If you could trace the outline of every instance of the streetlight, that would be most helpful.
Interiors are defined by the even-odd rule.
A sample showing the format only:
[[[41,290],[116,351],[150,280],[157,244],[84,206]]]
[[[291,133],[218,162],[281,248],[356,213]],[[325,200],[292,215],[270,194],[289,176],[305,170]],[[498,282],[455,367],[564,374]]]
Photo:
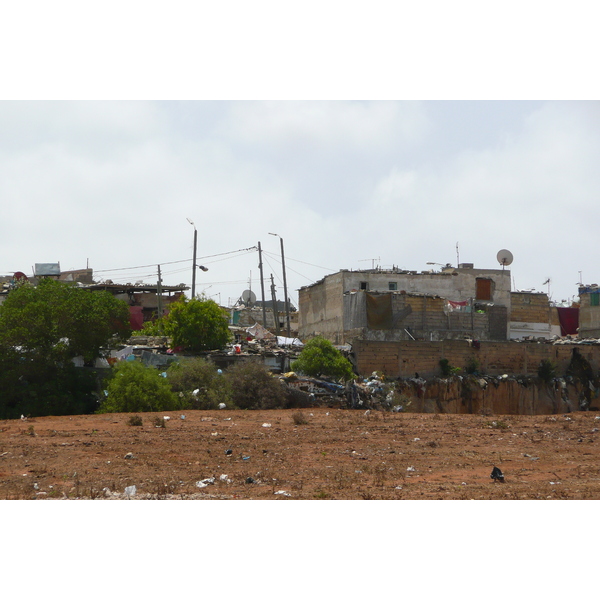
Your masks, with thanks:
[[[286,273],[285,267],[284,248],[283,238],[275,233],[269,233],[269,235],[273,235],[279,237],[281,246],[282,263],[283,275],[284,288],[285,302],[286,311],[287,333],[287,338],[291,337],[290,326],[290,320],[289,303],[287,290]]]
[[[196,270],[195,272],[196,266],[196,262],[197,240],[197,231],[194,223],[191,219],[187,218],[187,220],[194,228],[194,237],[193,256],[192,279],[192,300],[195,296],[195,290]]]

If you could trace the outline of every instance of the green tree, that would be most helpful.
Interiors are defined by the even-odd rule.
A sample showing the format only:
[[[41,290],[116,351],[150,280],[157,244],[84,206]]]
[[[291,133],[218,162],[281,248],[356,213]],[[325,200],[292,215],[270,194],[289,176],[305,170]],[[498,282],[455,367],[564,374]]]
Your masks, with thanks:
[[[89,363],[99,357],[113,335],[123,341],[131,335],[128,305],[105,291],[94,291],[46,278],[36,286],[25,284],[10,292],[6,300],[0,307],[0,347],[19,347],[24,355],[41,357],[54,362],[65,362],[77,356],[83,356],[85,362]]]
[[[125,302],[116,299],[107,292],[97,292],[53,280],[44,280],[36,287],[27,283],[12,290],[0,307],[0,418],[17,418],[22,414],[34,416],[74,414],[94,412],[98,405],[98,387],[97,376],[92,370],[76,368],[71,359],[81,355],[88,364],[103,353],[112,339],[126,339],[130,332],[128,307]]]
[[[184,297],[170,305],[169,313],[163,320],[165,334],[171,336],[174,347],[182,347],[190,351],[204,351],[222,348],[230,339],[230,334],[228,326],[229,319],[226,311],[211,299],[202,298],[189,300]]]
[[[349,360],[344,357],[340,351],[336,349],[330,341],[322,337],[315,337],[308,341],[301,352],[297,360],[290,365],[292,369],[309,376],[318,377],[331,377],[340,380],[348,381],[354,377],[352,366]]]
[[[115,366],[110,380],[106,389],[107,395],[101,404],[97,412],[101,413],[118,412],[150,412],[176,410],[181,408],[181,403],[176,394],[172,391],[168,382],[155,367],[147,367],[141,362],[135,362],[122,361]]]

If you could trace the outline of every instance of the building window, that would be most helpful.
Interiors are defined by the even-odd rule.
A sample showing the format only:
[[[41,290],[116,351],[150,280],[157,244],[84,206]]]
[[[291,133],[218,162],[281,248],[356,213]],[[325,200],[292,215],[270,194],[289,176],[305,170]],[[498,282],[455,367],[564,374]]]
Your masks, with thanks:
[[[363,290],[368,291],[369,287],[368,283],[369,282],[364,281],[360,282],[360,290]]]
[[[590,296],[590,306],[600,306],[600,294],[598,293],[591,293]]]
[[[485,278],[476,278],[476,300],[484,300],[488,301],[492,300],[492,283],[491,279]]]
[[[395,282],[388,282],[388,289],[391,291],[397,291],[397,283]]]

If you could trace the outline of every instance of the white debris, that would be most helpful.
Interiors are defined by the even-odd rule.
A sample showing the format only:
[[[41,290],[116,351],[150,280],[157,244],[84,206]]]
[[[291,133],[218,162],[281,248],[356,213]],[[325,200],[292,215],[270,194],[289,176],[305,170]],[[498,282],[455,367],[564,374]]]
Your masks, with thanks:
[[[409,472],[413,472],[417,470],[415,468],[414,466],[410,466],[406,469],[408,473]]]
[[[232,481],[228,476],[227,474],[222,474],[221,476],[220,474],[219,480],[228,484],[230,484]]]
[[[280,490],[275,492],[274,491],[274,495],[280,495],[288,497],[291,497],[291,494],[288,492],[284,490]]]
[[[419,440],[421,439],[417,437],[413,439],[413,442],[421,441]]]
[[[170,420],[170,416],[165,416],[162,418],[166,421]]]
[[[221,410],[226,408],[226,404],[224,403],[220,403],[218,406],[219,410],[220,408]]]
[[[196,487],[201,488],[207,487],[209,485],[214,484],[215,480],[215,477],[210,477],[212,478],[207,478],[200,481],[196,482]]]
[[[126,487],[124,491],[127,496],[130,497],[135,495],[137,491],[137,489],[135,485],[130,486]]]
[[[263,423],[262,427],[268,428],[272,427],[272,424],[270,423]]]
[[[197,396],[200,390],[198,389],[194,389],[196,390],[193,390],[192,394],[195,396]]]
[[[180,418],[181,420],[185,420],[186,416],[185,418],[185,415],[181,415]]]

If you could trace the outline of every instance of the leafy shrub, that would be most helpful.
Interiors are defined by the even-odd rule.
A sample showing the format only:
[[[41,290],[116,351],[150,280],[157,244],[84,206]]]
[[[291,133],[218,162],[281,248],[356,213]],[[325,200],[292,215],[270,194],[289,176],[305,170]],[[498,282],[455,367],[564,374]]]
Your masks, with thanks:
[[[451,366],[448,360],[444,358],[439,361],[439,365],[441,370],[442,377],[450,377],[460,372],[460,368]]]
[[[231,401],[240,409],[263,409],[286,408],[286,396],[283,386],[278,379],[273,377],[268,368],[258,362],[246,362],[237,364],[228,369],[225,375],[231,390]]]
[[[218,372],[217,368],[211,361],[200,358],[194,358],[174,363],[170,366],[167,372],[169,382],[173,391],[182,397],[187,408],[194,409],[215,410],[221,402],[229,405],[231,398],[231,390],[228,379]]]
[[[127,424],[130,426],[142,426],[143,424],[143,420],[141,416],[137,415],[132,415],[128,420]]]
[[[468,374],[476,374],[480,372],[480,366],[479,362],[476,358],[472,357],[468,360],[466,367],[465,365],[465,372]]]
[[[181,403],[177,397],[172,391],[166,379],[153,367],[146,367],[143,363],[123,361],[119,363],[113,369],[112,377],[108,383],[107,389],[108,395],[103,401],[97,412],[101,413],[116,412],[146,412],[176,410],[181,407]]]
[[[557,365],[551,361],[547,359],[543,359],[540,363],[538,370],[538,375],[541,379],[547,383],[551,381],[556,376],[557,372]]]
[[[331,377],[340,380],[348,381],[354,377],[352,365],[333,345],[330,341],[322,337],[316,337],[309,340],[301,352],[297,360],[290,365],[292,369],[308,376],[317,377]]]

